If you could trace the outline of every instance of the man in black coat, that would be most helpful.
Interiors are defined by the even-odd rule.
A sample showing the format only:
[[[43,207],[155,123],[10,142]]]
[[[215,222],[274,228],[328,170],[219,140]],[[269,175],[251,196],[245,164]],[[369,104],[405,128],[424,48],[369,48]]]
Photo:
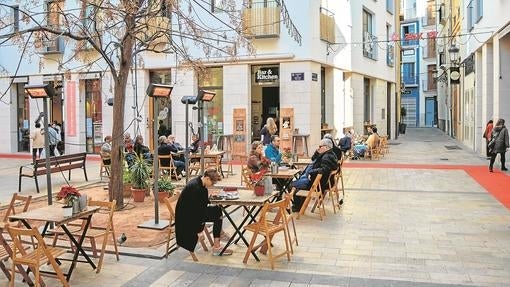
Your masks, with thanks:
[[[209,169],[205,171],[203,176],[197,176],[189,182],[182,191],[176,206],[175,223],[175,228],[177,245],[193,253],[198,241],[198,234],[204,230],[205,222],[213,222],[213,234],[214,240],[213,255],[219,256],[222,249],[220,243],[220,239],[224,234],[222,230],[222,209],[218,206],[207,206],[210,204],[208,192],[208,188],[214,185],[218,181],[222,178],[215,169]],[[226,249],[222,255],[230,255],[234,252],[230,249]]]
[[[329,188],[328,181],[331,173],[338,168],[338,159],[336,155],[333,150],[333,144],[330,139],[324,138],[326,139],[321,140],[320,144],[318,148],[312,157],[312,166],[306,168],[306,174],[302,176],[306,176],[310,179],[309,184],[306,189],[309,189],[314,181],[318,174],[323,174],[320,182],[320,186],[323,193]],[[300,210],[302,204],[305,198],[295,195],[293,199],[293,205],[292,209],[296,212]],[[293,185],[295,187],[299,189],[303,189],[305,188],[300,188]]]

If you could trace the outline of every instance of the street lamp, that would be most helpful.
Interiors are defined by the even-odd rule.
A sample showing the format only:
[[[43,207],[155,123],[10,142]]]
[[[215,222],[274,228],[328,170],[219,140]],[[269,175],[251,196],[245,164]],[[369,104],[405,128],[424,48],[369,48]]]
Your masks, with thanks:
[[[48,112],[47,99],[54,96],[54,90],[52,85],[48,84],[43,84],[41,85],[25,85],[24,90],[31,98],[36,99],[43,98],[43,106],[44,118],[43,125],[44,123],[45,152],[45,162],[47,185],[47,197],[48,205],[52,205],[52,196],[51,173],[50,160],[48,159],[50,156],[49,142],[48,123]]]
[[[169,98],[173,88],[172,86],[160,84],[156,84],[150,83],[147,91],[147,95],[153,98],[154,110],[153,115],[153,147],[154,145],[153,160],[154,171],[153,173],[154,183],[153,187],[154,203],[154,207],[155,213],[154,220],[150,220],[143,223],[137,226],[141,228],[145,228],[161,230],[165,228],[169,225],[169,221],[163,219],[160,223],[159,216],[159,203],[157,199],[159,190],[158,186],[159,172],[158,147],[157,148],[158,138],[158,128],[157,126],[158,120],[157,116],[159,111],[159,98]]]

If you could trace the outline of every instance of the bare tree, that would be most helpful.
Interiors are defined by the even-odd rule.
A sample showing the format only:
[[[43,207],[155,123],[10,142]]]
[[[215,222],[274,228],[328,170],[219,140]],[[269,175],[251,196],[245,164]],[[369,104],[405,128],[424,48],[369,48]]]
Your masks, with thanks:
[[[99,66],[111,75],[114,84],[113,93],[114,97],[113,114],[111,178],[109,188],[114,193],[110,195],[110,200],[116,198],[119,209],[123,205],[122,184],[123,142],[126,92],[126,88],[135,55],[147,53],[175,53],[179,65],[188,67],[202,74],[201,60],[210,57],[230,57],[234,60],[239,51],[250,54],[252,49],[242,32],[240,7],[236,7],[235,0],[218,0],[219,5],[212,7],[211,1],[201,0],[57,0],[50,1],[40,0],[27,0],[18,5],[0,3],[0,45],[15,44],[20,47],[20,58],[37,55],[36,51],[48,43],[62,38],[68,47],[75,46],[71,51],[66,51],[58,60],[58,69],[63,73],[75,72],[77,59],[81,59],[80,70],[84,71]],[[211,8],[220,9],[222,13],[213,13]],[[13,17],[13,13],[20,16]]]

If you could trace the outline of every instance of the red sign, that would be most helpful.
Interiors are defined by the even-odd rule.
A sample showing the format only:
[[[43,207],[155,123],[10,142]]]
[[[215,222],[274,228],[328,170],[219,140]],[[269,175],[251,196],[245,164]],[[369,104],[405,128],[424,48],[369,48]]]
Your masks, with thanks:
[[[66,84],[65,103],[66,101],[66,113],[65,130],[66,136],[76,136],[76,81],[67,81]]]
[[[437,36],[437,31],[431,31],[424,33],[425,32],[413,33],[408,33],[404,35],[405,40],[411,40],[430,39],[435,39]]]

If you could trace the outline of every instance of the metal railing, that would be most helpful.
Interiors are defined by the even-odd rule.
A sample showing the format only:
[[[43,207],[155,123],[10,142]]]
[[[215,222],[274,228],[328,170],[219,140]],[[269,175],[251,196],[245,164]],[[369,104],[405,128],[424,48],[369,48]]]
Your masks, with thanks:
[[[277,1],[260,1],[256,2],[250,2],[248,6],[242,10],[243,30],[244,35],[248,37],[263,38],[279,37],[280,31],[280,27],[281,17],[280,19],[281,9]]]

